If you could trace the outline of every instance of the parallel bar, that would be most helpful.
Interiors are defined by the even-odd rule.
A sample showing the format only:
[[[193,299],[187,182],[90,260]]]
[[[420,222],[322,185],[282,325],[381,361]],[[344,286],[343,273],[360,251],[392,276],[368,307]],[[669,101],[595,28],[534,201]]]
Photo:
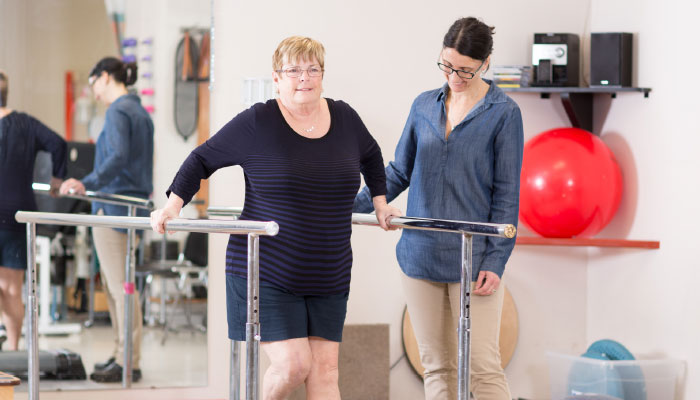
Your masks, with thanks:
[[[259,318],[259,237],[254,234],[248,234],[248,264],[247,297],[246,349],[247,354],[246,385],[246,400],[258,400],[259,358],[260,329]]]
[[[458,400],[468,400],[470,392],[470,343],[471,333],[470,306],[472,267],[472,251],[473,235],[479,235],[509,238],[515,237],[516,231],[515,225],[507,224],[479,223],[471,222],[410,217],[391,218],[390,225],[407,229],[414,229],[458,233],[462,233],[462,253],[460,313],[458,339]],[[246,331],[248,346],[255,327],[259,330],[259,324],[252,324],[250,319],[251,313],[251,298],[257,299],[257,292],[252,294],[250,285],[254,285],[257,291],[258,278],[257,271],[253,278],[249,264],[248,281],[248,312],[249,318]],[[248,351],[248,363],[247,386],[250,390],[251,385],[257,385],[257,349]],[[207,208],[209,215],[238,217],[242,212],[242,207],[221,207],[216,206]],[[352,218],[352,224],[379,226],[375,215],[353,213]],[[246,400],[257,400],[257,397],[252,397],[248,395]],[[232,386],[231,391],[237,391],[240,386]],[[249,241],[249,256],[251,251]],[[254,369],[255,375],[250,371]]]
[[[243,207],[235,207],[217,206],[207,207],[207,212],[209,216],[238,216],[243,212]]]
[[[413,229],[460,233],[489,236],[512,238],[515,236],[516,228],[510,224],[479,223],[464,221],[459,221],[410,217],[404,217],[391,218],[390,225],[400,227],[404,229]],[[352,218],[353,224],[379,226],[376,216],[372,214],[361,214],[353,213]]]
[[[462,234],[462,261],[460,289],[460,313],[458,339],[458,400],[468,400],[470,391],[470,344],[471,330],[470,309],[472,273],[472,249],[473,237],[468,234]]]
[[[39,400],[38,333],[37,329],[38,311],[36,300],[36,232],[35,227],[37,223],[46,224],[76,226],[93,226],[111,228],[119,228],[147,230],[151,229],[150,219],[143,217],[120,217],[19,211],[15,214],[15,218],[18,222],[27,224],[27,255],[28,259],[27,278],[26,326],[27,330],[29,400]],[[210,220],[172,219],[165,224],[166,230],[213,233],[244,234],[249,234],[249,248],[255,251],[249,257],[249,266],[253,267],[256,291],[255,306],[257,315],[257,276],[259,265],[259,235],[277,235],[279,228],[276,222]],[[257,326],[253,331],[256,344],[253,348],[254,352],[249,356],[254,358],[255,368],[255,391],[251,393],[257,398],[257,368],[259,333],[259,320],[255,319]],[[130,275],[133,275],[133,236],[129,244],[131,257],[127,256],[127,262],[131,267]],[[130,384],[131,366],[127,364],[127,377],[126,381]],[[130,332],[127,332],[125,339],[131,337]],[[129,285],[129,291],[133,291],[133,285]],[[134,305],[132,300],[126,303]]]
[[[15,214],[15,219],[21,223],[33,222],[39,224],[47,224],[77,226],[82,225],[96,227],[118,228],[144,230],[151,230],[150,219],[145,217],[100,216],[94,215],[80,215],[72,214],[19,211]],[[169,220],[166,224],[166,230],[171,231],[184,231],[214,233],[242,234],[255,233],[261,235],[276,235],[279,230],[278,224],[274,222],[215,220],[189,219],[178,219]]]
[[[515,237],[516,229],[512,224],[477,223],[472,222],[412,217],[402,217],[392,218],[390,225],[400,227],[404,229],[414,229],[438,231],[457,233],[466,233],[474,235],[480,235],[511,238]],[[242,207],[229,207],[215,206],[207,208],[208,214],[212,216],[239,216],[242,212]],[[352,213],[352,224],[378,226],[376,216],[372,214],[368,214]]]
[[[28,354],[28,387],[29,400],[39,400],[39,369],[38,346],[38,328],[37,324],[38,316],[38,308],[36,294],[37,284],[36,261],[36,224],[32,223],[28,223],[26,228],[27,240],[27,264],[26,281],[27,299],[25,317],[26,335]]]
[[[81,200],[126,206],[133,206],[151,210],[154,208],[154,204],[152,200],[131,196],[120,195],[100,192],[86,191],[85,195],[79,195],[71,194],[59,196],[62,197],[77,199]],[[32,187],[35,193],[48,195],[50,191],[50,185],[41,183],[33,183]]]
[[[240,400],[240,341],[230,340],[231,348],[230,384],[229,391],[229,400]]]
[[[84,327],[90,328],[94,324],[95,316],[94,306],[95,292],[96,261],[96,257],[92,253],[90,264],[89,273],[88,294],[88,320],[84,322]],[[92,251],[94,252],[94,248]]]
[[[127,251],[125,261],[125,281],[123,285],[124,297],[124,326],[122,327],[124,334],[124,355],[122,374],[122,388],[130,388],[132,383],[132,371],[133,367],[132,363],[133,357],[133,320],[134,306],[133,302],[135,266],[135,242],[136,238],[134,229],[130,228],[127,232]],[[135,207],[131,205],[127,208],[129,217],[134,217],[135,211]]]

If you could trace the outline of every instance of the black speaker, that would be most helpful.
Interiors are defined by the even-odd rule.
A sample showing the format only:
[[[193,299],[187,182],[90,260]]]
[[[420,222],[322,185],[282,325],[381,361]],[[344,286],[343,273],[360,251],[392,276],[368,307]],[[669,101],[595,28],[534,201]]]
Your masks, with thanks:
[[[632,57],[633,33],[614,32],[612,33],[591,33],[591,63],[590,68],[591,86],[608,87],[632,87]]]

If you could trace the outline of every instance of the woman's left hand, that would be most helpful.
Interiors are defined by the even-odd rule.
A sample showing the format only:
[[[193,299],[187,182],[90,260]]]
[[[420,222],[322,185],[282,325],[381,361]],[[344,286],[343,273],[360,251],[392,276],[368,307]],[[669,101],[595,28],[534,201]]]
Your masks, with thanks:
[[[498,288],[500,284],[500,279],[496,273],[489,271],[480,271],[477,279],[475,283],[475,288],[472,293],[476,295],[485,296],[492,295]]]
[[[373,199],[374,206],[377,220],[381,228],[386,231],[399,229],[397,226],[391,226],[390,222],[393,217],[397,217],[402,216],[401,210],[387,204],[386,197],[382,195],[383,196],[375,196]]]

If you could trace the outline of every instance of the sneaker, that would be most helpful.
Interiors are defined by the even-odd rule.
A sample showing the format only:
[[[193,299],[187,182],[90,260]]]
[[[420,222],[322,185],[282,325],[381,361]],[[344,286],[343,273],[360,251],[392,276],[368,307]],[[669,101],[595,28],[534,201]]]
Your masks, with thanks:
[[[96,371],[100,371],[105,369],[111,364],[115,362],[115,357],[110,357],[107,361],[100,363],[95,363],[94,366],[94,370]]]
[[[90,376],[90,379],[95,381],[104,383],[109,382],[122,382],[122,370],[123,372],[122,366],[114,362],[105,368],[105,369],[93,372]],[[132,369],[132,382],[137,382],[141,379],[142,375],[140,369]]]

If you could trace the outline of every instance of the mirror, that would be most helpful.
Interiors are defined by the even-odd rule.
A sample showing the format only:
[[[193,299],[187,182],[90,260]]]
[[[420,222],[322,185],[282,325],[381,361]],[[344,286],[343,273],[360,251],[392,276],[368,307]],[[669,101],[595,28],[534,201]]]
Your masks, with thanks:
[[[208,34],[211,21],[211,0],[163,0],[143,2],[136,0],[76,0],[68,1],[36,0],[10,0],[0,2],[0,36],[4,38],[0,51],[0,68],[7,73],[9,80],[8,107],[35,117],[69,142],[69,172],[79,179],[91,170],[95,143],[102,129],[106,107],[95,101],[88,83],[88,74],[97,61],[106,56],[134,57],[138,64],[138,79],[133,89],[150,115],[155,128],[154,141],[153,198],[157,207],[165,204],[164,194],[180,164],[194,147],[208,136]],[[164,248],[160,236],[148,231],[142,238],[137,265],[137,287],[140,291],[144,318],[140,363],[142,377],[133,387],[207,386],[206,281],[206,261],[191,255],[206,253],[206,238],[179,233],[168,237]],[[97,272],[95,279],[90,279],[90,269],[95,256],[88,231],[83,229],[47,229],[40,231],[39,252],[51,266],[51,273],[41,274],[44,265],[38,265],[40,305],[39,348],[54,359],[69,357],[75,366],[80,361],[85,371],[86,379],[59,379],[49,374],[41,379],[40,390],[118,389],[122,382],[102,383],[89,379],[95,364],[107,360],[112,353],[115,337],[109,318],[107,300]],[[40,207],[55,207],[57,212],[90,211],[89,204],[51,204],[51,200],[38,197]],[[39,154],[34,180],[48,182],[51,170],[45,163],[51,157]],[[154,273],[143,266],[165,254],[168,273]],[[199,217],[206,208],[206,189],[198,194],[201,204],[186,211],[186,217]],[[180,255],[190,262],[188,270],[170,270]],[[89,304],[90,282],[95,282],[93,304]],[[26,350],[26,341],[22,337],[18,348]],[[25,379],[17,391],[27,391]]]

